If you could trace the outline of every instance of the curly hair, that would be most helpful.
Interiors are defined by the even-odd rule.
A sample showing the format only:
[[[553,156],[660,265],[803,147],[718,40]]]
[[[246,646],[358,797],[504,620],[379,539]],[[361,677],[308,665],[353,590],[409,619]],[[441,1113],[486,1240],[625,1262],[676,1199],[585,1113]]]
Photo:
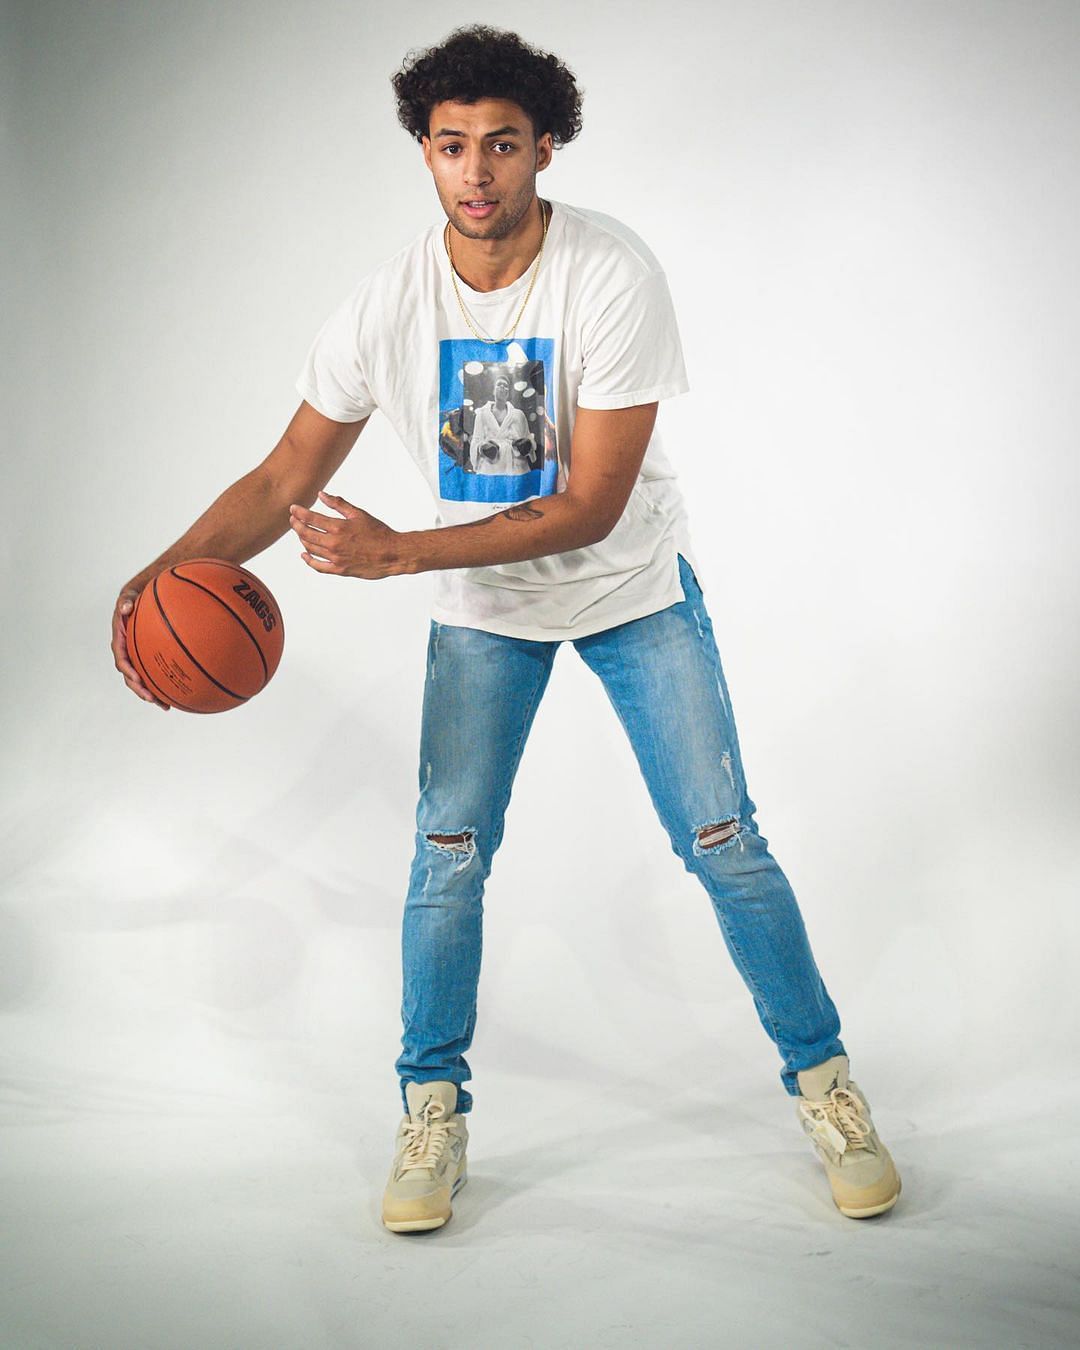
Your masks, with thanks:
[[[451,101],[471,104],[485,98],[507,99],[519,105],[529,116],[537,138],[549,131],[556,148],[574,139],[581,129],[581,94],[572,71],[556,57],[531,46],[514,33],[478,24],[456,28],[438,45],[424,51],[408,53],[399,71],[391,77],[400,124],[418,142],[428,135],[431,110],[440,102]]]

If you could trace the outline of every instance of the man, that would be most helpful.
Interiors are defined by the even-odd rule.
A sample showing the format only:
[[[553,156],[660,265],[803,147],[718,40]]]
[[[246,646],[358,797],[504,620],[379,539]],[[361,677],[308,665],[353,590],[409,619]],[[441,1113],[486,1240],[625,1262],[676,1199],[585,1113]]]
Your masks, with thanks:
[[[114,615],[114,660],[132,691],[151,702],[127,658],[123,625],[144,582],[168,562],[199,555],[245,561],[292,528],[304,546],[301,557],[314,571],[369,579],[432,570],[436,585],[423,708],[416,843],[403,922],[403,1047],[396,1064],[405,1112],[383,1201],[383,1222],[395,1232],[435,1228],[451,1217],[451,1197],[466,1179],[468,1051],[475,1027],[483,895],[520,756],[559,645],[568,640],[599,677],[625,728],[674,849],[711,898],[726,944],[783,1061],[781,1079],[826,1168],[836,1205],[853,1218],[884,1212],[896,1202],[901,1182],[849,1072],[838,1016],[815,965],[796,900],[753,819],[725,677],[693,563],[682,498],[655,429],[658,402],[687,390],[678,332],[664,273],[644,243],[618,221],[536,195],[536,177],[580,128],[580,92],[565,65],[508,33],[473,25],[407,63],[393,79],[401,122],[422,147],[446,219],[363,280],[319,330],[297,384],[304,400],[269,457],[225,492],[181,539],[122,589]],[[491,365],[532,373],[545,453],[528,473],[471,473],[445,436],[470,381]],[[438,503],[438,528],[404,534],[324,489],[376,407],[388,416],[425,475]],[[308,509],[316,495],[334,514]]]
[[[493,398],[476,410],[472,439],[474,470],[480,473],[524,473],[532,467],[530,459],[536,444],[529,431],[524,412],[509,403],[510,381],[506,376],[499,374],[494,381]]]

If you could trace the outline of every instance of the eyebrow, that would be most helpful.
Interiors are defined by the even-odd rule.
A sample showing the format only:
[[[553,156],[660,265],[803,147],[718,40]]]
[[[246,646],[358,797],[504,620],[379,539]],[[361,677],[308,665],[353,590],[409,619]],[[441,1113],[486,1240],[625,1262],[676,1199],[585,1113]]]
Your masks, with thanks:
[[[488,138],[510,134],[515,135],[523,134],[520,129],[514,126],[507,125],[486,133],[483,138]],[[442,128],[435,134],[435,138],[444,137],[466,137],[467,133],[460,130]]]

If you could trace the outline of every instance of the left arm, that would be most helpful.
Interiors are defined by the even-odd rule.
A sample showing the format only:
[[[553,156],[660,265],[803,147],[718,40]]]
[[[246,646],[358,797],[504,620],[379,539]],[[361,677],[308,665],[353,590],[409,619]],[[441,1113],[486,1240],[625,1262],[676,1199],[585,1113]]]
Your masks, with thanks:
[[[302,558],[312,569],[330,574],[376,579],[399,574],[517,562],[588,546],[606,538],[621,517],[635,483],[654,425],[658,406],[657,402],[611,410],[577,408],[571,448],[571,470],[565,492],[533,499],[469,524],[412,532],[398,532],[343,499],[320,493],[321,500],[344,517],[340,520],[293,505],[289,524],[306,546]]]

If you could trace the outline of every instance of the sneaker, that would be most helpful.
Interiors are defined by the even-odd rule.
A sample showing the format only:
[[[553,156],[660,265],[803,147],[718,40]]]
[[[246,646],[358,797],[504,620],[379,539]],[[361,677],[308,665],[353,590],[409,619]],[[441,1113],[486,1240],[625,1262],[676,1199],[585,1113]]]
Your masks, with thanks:
[[[901,1192],[901,1181],[890,1154],[877,1135],[870,1114],[869,1103],[848,1076],[848,1058],[841,1054],[796,1075],[801,1095],[797,1100],[798,1117],[825,1167],[836,1206],[848,1217],[863,1218],[880,1214],[892,1208]]]
[[[400,1123],[396,1139],[396,1153],[383,1197],[382,1218],[385,1227],[396,1232],[420,1231],[440,1227],[451,1217],[451,1199],[466,1181],[466,1149],[468,1138],[464,1115],[455,1113],[458,1087],[450,1082],[406,1083],[406,1096],[409,1112]]]

